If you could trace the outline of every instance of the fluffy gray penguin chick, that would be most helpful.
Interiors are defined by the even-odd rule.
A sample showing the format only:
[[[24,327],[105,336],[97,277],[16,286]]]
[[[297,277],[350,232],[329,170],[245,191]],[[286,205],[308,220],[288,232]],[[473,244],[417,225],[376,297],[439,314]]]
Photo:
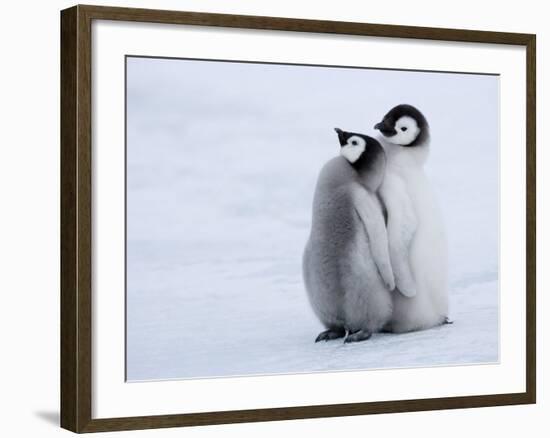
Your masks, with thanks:
[[[377,196],[377,191],[383,181],[385,170],[385,153],[378,141],[366,135],[336,129],[341,148],[340,155],[327,162],[321,170],[314,194],[311,231],[303,256],[303,276],[306,290],[313,310],[326,329],[318,335],[316,342],[346,337],[345,342],[354,342],[369,339],[372,333],[380,331],[391,319],[392,311],[391,291],[396,287],[390,261],[383,208]]]

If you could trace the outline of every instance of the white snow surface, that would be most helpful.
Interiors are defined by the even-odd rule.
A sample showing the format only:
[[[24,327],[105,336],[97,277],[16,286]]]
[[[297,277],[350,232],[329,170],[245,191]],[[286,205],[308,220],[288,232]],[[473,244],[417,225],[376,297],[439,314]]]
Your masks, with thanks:
[[[172,379],[485,363],[499,361],[498,266],[499,198],[498,177],[498,76],[310,67],[137,58],[127,58],[127,380]],[[451,325],[409,334],[376,334],[368,341],[348,345],[339,340],[314,344],[315,337],[323,328],[311,311],[301,277],[301,255],[309,234],[312,200],[317,174],[324,163],[340,151],[334,127],[374,135],[373,127],[391,107],[399,103],[411,103],[423,111],[431,125],[432,148],[426,171],[436,190],[446,222],[449,244]]]

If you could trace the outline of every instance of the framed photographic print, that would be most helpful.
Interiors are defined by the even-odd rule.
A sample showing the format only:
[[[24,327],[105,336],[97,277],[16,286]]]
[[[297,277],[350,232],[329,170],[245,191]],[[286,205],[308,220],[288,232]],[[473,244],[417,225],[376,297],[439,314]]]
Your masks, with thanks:
[[[61,426],[75,433],[536,403],[535,326],[535,35],[527,34],[88,6],[76,6],[61,12]]]

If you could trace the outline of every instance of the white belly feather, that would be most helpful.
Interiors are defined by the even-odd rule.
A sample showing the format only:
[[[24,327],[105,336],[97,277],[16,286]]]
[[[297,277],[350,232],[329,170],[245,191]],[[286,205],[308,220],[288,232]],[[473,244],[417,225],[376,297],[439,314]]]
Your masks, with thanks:
[[[394,294],[394,303],[393,330],[400,332],[428,328],[442,323],[448,314],[447,255],[447,245],[443,221],[431,187],[422,167],[422,160],[418,160],[418,152],[411,149],[390,147],[393,151],[389,153],[385,179],[380,190],[380,194],[388,212],[388,236],[391,248],[397,251],[392,258],[392,264],[399,263],[399,259],[409,262],[410,273],[414,282],[414,293],[410,293],[411,286],[407,285],[407,276],[405,268],[401,279],[405,292]],[[399,271],[399,267],[394,266],[394,272]],[[396,279],[399,288],[399,280],[396,272]]]

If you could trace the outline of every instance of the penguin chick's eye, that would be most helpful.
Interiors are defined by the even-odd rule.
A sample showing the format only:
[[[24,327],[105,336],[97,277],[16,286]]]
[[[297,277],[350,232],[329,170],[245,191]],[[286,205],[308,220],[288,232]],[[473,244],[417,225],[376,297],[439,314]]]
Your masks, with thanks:
[[[353,140],[352,139],[351,144],[355,146],[356,145],[359,143],[355,140]]]
[[[406,126],[402,126],[404,127],[401,127],[401,131],[404,131],[402,132],[407,131],[408,128]]]

